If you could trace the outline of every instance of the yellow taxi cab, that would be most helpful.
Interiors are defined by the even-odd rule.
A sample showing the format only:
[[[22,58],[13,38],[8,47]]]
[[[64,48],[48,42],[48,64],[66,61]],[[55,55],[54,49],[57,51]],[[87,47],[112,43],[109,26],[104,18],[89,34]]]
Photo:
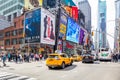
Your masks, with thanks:
[[[49,54],[47,60],[46,61],[46,65],[47,65],[49,69],[57,67],[62,67],[60,68],[64,69],[66,65],[72,65],[73,61],[70,57],[67,56],[69,55],[62,53],[59,54],[55,53],[53,54]]]
[[[73,55],[72,57],[73,61],[82,61],[82,56],[78,55]]]

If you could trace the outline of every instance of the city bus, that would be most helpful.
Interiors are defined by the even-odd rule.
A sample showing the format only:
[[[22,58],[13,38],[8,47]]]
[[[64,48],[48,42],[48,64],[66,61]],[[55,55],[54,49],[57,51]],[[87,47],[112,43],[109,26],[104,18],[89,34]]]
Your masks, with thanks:
[[[100,48],[98,54],[98,59],[101,61],[105,60],[110,61],[111,61],[112,57],[111,56],[112,54],[109,48]]]

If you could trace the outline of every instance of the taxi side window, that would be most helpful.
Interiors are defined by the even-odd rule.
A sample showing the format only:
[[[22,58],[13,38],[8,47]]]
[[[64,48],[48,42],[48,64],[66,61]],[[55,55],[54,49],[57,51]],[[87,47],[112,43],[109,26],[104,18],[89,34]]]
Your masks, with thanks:
[[[65,58],[66,56],[67,55],[62,55],[60,56]]]

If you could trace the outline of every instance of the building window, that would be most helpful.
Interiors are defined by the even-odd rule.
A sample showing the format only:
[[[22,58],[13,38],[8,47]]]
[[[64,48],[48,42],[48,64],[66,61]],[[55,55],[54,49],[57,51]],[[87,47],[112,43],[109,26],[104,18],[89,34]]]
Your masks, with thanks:
[[[24,4],[24,0],[19,0],[19,2],[22,2],[20,3]]]
[[[17,12],[13,14],[13,18],[16,18],[17,16]]]
[[[23,29],[19,29],[19,35],[23,34]]]
[[[104,13],[100,13],[100,17],[104,17],[106,15]]]
[[[16,22],[14,22],[14,27],[16,27]]]
[[[22,25],[24,25],[24,20],[22,20]]]
[[[5,35],[5,37],[9,37],[10,36],[10,32],[6,32]]]
[[[17,30],[13,30],[15,31],[12,31],[12,36],[16,36],[17,34]]]
[[[23,38],[19,38],[19,44],[23,44]]]
[[[17,39],[16,38],[12,39],[11,45],[12,44],[13,45],[17,44]]]
[[[8,21],[11,21],[11,15],[8,16]]]
[[[51,8],[54,8],[56,5],[56,0],[47,0],[47,6]]]
[[[6,39],[8,40],[5,40],[5,45],[10,45],[10,39]]]

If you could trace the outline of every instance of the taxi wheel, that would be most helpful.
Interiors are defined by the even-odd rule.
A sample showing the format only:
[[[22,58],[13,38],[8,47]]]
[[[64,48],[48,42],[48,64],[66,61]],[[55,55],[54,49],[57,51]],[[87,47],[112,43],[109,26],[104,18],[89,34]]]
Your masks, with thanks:
[[[65,63],[63,62],[61,66],[63,70],[65,67]]]
[[[71,61],[70,65],[72,65],[73,61]]]
[[[52,67],[48,66],[48,69],[52,69]]]

